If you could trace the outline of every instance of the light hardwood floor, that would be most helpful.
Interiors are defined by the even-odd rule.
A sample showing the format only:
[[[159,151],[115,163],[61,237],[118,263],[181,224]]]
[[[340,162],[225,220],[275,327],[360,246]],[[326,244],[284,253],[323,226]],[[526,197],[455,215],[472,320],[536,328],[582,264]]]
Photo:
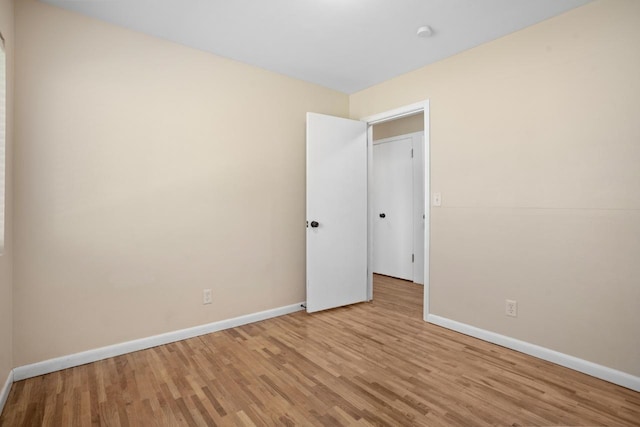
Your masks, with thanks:
[[[14,383],[0,422],[2,426],[42,425],[61,426],[84,426],[263,425],[302,426],[383,425],[458,426],[591,425],[640,426],[640,394],[562,367],[429,324],[422,321],[422,286],[378,275],[375,280],[375,301],[309,315],[302,312],[138,352]]]

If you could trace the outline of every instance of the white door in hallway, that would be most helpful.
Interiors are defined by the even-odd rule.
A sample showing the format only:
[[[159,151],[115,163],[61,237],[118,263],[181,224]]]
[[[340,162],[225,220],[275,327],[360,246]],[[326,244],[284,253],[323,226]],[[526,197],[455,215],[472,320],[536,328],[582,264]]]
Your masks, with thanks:
[[[407,280],[414,280],[413,256],[414,240],[414,223],[413,189],[414,183],[412,149],[413,142],[411,137],[388,138],[379,142],[374,141],[373,152],[373,197],[374,215],[373,238],[373,272]]]
[[[307,312],[313,312],[364,301],[367,297],[367,125],[363,122],[313,113],[307,113],[307,210],[306,258],[307,276]]]

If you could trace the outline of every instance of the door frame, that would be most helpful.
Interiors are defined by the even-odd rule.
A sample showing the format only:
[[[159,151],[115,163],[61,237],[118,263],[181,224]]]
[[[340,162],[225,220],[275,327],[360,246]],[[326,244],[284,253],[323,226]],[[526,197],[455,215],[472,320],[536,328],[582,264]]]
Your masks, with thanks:
[[[368,226],[367,251],[367,300],[373,300],[373,234],[374,208],[372,204],[373,172],[373,138],[372,125],[381,123],[424,112],[424,189],[425,193],[424,202],[425,223],[424,234],[424,285],[423,318],[425,322],[429,313],[429,288],[430,279],[429,275],[430,267],[429,261],[430,257],[430,202],[431,198],[430,181],[430,102],[427,100],[363,118],[360,120],[367,123],[367,172],[368,176],[367,183]]]

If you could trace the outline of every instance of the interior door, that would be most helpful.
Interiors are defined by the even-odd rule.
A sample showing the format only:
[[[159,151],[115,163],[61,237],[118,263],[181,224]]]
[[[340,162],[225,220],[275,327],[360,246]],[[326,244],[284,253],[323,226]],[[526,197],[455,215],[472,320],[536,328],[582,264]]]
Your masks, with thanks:
[[[306,251],[307,273],[307,312],[313,312],[365,301],[367,297],[367,126],[364,122],[307,112],[307,199],[307,228]]]
[[[373,239],[373,272],[412,281],[414,277],[413,264],[414,233],[413,218],[413,167],[412,148],[413,142],[411,137],[387,139],[373,145],[373,180],[374,216]]]

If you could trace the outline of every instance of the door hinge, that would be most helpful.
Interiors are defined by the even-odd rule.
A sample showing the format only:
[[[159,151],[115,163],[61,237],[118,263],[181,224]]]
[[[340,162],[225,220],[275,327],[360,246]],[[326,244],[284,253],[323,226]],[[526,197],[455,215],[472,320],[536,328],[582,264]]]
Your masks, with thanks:
[[[411,158],[415,157],[414,156],[414,151],[415,150],[411,149]]]
[[[416,262],[415,261],[415,256],[416,255],[412,254],[412,263]]]

